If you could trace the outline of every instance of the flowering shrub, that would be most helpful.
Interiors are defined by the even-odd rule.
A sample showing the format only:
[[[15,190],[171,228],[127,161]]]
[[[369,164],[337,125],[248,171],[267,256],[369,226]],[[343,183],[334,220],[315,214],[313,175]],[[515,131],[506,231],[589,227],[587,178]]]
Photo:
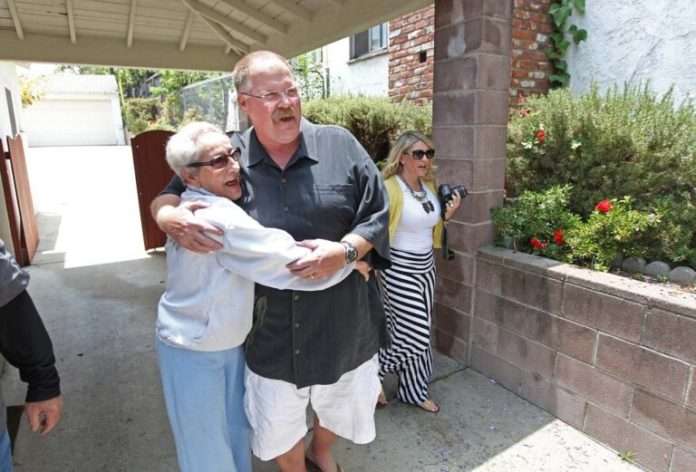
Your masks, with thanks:
[[[568,247],[565,243],[565,234],[579,223],[580,219],[568,210],[568,198],[571,190],[570,186],[555,186],[543,192],[525,192],[513,201],[509,201],[504,207],[493,210],[493,220],[496,226],[499,243],[517,250],[532,252],[549,257],[562,259],[568,251]]]
[[[567,242],[570,249],[568,261],[591,267],[597,270],[608,270],[615,259],[625,256],[647,257],[649,252],[648,248],[651,244],[651,232],[657,227],[660,220],[656,214],[643,212],[633,209],[630,196],[617,201],[603,200],[597,204],[596,208],[586,221],[572,228],[567,235]]]
[[[626,207],[661,223],[652,226],[651,234],[633,240],[634,255],[645,254],[647,258],[690,265],[696,269],[696,106],[689,102],[675,105],[670,92],[659,98],[645,87],[628,86],[601,94],[596,87],[584,96],[574,96],[566,89],[552,90],[547,96],[531,98],[511,114],[508,129],[508,163],[506,181],[507,197],[516,200],[528,191],[542,193],[555,186],[569,185],[573,187],[567,194],[567,210],[585,220],[599,224],[595,214],[631,219],[636,215],[627,211]],[[605,264],[605,257],[596,247],[589,251],[594,256],[577,256],[588,263]],[[594,242],[608,249],[615,247],[615,240]],[[564,227],[564,241],[570,245],[572,231]],[[534,249],[540,253],[547,252],[554,244]],[[553,240],[548,234],[545,239],[538,235],[539,242]],[[624,196],[631,197],[627,202],[621,203]],[[526,247],[532,250],[531,243],[527,242]],[[574,238],[575,247],[580,243]]]
[[[526,191],[516,199],[510,200],[501,208],[493,210],[493,220],[496,226],[498,243],[520,250],[567,262],[588,266],[598,270],[608,270],[612,262],[619,256],[634,256],[649,257],[661,222],[659,212],[650,213],[633,209],[631,197],[615,200],[605,199],[595,204],[595,209],[585,221],[568,209],[568,196],[573,189],[569,186],[555,186],[545,191],[539,192]]]

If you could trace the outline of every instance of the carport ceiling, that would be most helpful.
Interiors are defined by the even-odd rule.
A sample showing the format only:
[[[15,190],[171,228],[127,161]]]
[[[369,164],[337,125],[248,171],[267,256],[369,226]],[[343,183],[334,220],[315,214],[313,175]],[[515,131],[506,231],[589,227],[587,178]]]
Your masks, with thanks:
[[[0,60],[106,65],[197,70],[229,70],[243,53],[259,49],[270,49],[290,57],[310,50],[400,15],[431,4],[432,0],[107,0],[0,0]]]

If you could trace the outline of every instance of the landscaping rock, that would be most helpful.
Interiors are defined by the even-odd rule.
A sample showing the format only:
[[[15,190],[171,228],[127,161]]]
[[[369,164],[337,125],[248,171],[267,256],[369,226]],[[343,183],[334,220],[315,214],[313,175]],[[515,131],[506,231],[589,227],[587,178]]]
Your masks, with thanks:
[[[683,266],[678,266],[671,271],[669,275],[669,279],[673,282],[682,285],[690,285],[696,283],[696,271],[695,271],[689,267]]]
[[[621,269],[623,261],[624,260],[622,255],[619,255],[614,258],[610,264],[610,268],[613,269]]]
[[[644,270],[644,274],[654,277],[658,278],[663,277],[668,277],[671,269],[669,264],[661,261],[654,261],[648,264],[647,264]]]
[[[639,257],[629,257],[624,260],[622,264],[622,268],[627,272],[632,273],[643,273],[646,266],[646,259]]]

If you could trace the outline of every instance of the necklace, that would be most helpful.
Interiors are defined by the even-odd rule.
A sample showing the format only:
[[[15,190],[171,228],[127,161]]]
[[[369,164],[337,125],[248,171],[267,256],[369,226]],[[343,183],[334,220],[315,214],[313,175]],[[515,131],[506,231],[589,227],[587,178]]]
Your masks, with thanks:
[[[427,193],[422,183],[419,178],[419,182],[423,190],[417,192],[410,187],[401,176],[397,175],[397,176],[404,184],[409,191],[413,198],[421,204],[425,212],[429,213],[435,209],[433,204],[428,198]]]

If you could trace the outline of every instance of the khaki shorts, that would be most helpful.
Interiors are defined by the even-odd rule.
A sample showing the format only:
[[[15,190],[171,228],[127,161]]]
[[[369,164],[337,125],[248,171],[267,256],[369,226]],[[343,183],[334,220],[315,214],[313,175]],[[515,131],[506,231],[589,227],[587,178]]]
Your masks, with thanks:
[[[329,385],[315,385],[298,389],[294,384],[279,380],[264,378],[254,373],[247,366],[245,378],[246,391],[245,396],[245,410],[252,429],[252,452],[263,461],[273,459],[289,451],[299,441],[308,433],[306,413],[307,407],[310,403],[319,420],[320,425],[337,435],[358,444],[365,444],[374,440],[376,434],[374,416],[376,402],[381,389],[378,373],[378,361],[376,355],[356,368],[342,375],[336,383]]]

